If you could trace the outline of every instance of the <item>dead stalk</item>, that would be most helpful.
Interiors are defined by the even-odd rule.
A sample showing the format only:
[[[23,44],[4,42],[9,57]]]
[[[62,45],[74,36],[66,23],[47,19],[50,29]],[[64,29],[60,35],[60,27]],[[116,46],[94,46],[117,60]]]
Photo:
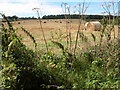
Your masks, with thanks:
[[[107,33],[109,34],[107,35],[107,42],[109,42],[111,38],[111,31],[113,30],[114,38],[115,39],[115,36],[117,36],[115,35],[115,28],[114,28],[114,25],[115,25],[115,13],[117,12],[115,11],[115,2],[114,1],[110,2],[107,4],[106,2],[104,2],[104,5],[102,5],[103,9],[105,10],[105,13],[107,13],[108,14],[108,19],[107,19],[108,23],[106,24],[111,25],[112,27],[108,28],[108,30]],[[113,18],[112,18],[112,23],[111,23],[111,16],[113,16]],[[111,10],[112,10],[112,13],[111,13]],[[111,7],[111,8],[110,8]],[[113,14],[112,13],[113,13]]]
[[[47,43],[44,32],[42,25],[41,21],[42,23],[42,21],[40,17],[39,10],[39,8],[35,8],[32,10],[36,10],[38,17],[40,28],[42,32],[44,41],[45,43],[47,52],[49,52],[48,48]]]
[[[70,7],[67,7],[68,13],[69,18],[68,16],[69,27],[68,32],[69,40],[69,44],[70,46],[69,45],[70,53],[72,49],[72,45],[71,32],[71,23],[70,18],[71,20],[70,15]]]
[[[85,7],[85,0],[84,1],[82,4],[78,4],[78,9],[75,5],[75,7],[77,10],[79,14],[79,23],[77,33],[75,42],[74,55],[75,55],[77,47],[79,34],[82,22],[83,18],[84,20],[84,15],[90,3],[89,2],[88,6]]]
[[[68,47],[69,42],[68,33],[68,22],[67,24],[68,20],[66,13],[67,15],[67,5],[69,4],[65,3],[62,3],[61,6],[63,10],[63,11],[65,14],[64,15],[66,22],[66,37],[67,49]]]

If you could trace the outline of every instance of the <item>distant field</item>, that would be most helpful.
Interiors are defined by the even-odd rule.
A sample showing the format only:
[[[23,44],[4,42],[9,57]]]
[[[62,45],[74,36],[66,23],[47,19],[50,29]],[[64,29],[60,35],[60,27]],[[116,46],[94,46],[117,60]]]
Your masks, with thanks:
[[[42,20],[42,25],[45,35],[47,42],[50,43],[52,38],[52,34],[54,36],[54,40],[58,40],[57,39],[60,34],[62,35],[62,41],[60,42],[65,43],[66,39],[66,20],[64,19],[60,20],[62,19],[51,19],[49,20]],[[36,41],[37,41],[38,45],[42,45],[45,46],[43,45],[44,43],[44,42],[41,29],[40,28],[38,20],[23,20],[21,21],[17,21],[13,24],[15,28],[16,27],[23,27],[27,30],[34,36]],[[74,43],[76,35],[76,31],[77,33],[79,22],[78,24],[79,20],[77,19],[74,19],[70,20],[70,23],[67,23],[67,27],[69,31],[70,29],[72,38],[73,43]],[[18,34],[23,37],[23,42],[27,45],[31,47],[33,47],[33,44],[29,37],[27,36],[26,35],[23,31],[19,30],[18,29]],[[100,33],[99,31],[87,30],[83,30],[84,34],[87,36],[88,36],[89,41],[92,41],[91,33],[94,33],[92,34],[96,35],[98,43],[99,41],[99,37],[100,37],[99,33]],[[116,38],[117,36],[118,29],[117,26],[115,26],[116,32]],[[83,28],[85,27],[83,26],[82,26]]]

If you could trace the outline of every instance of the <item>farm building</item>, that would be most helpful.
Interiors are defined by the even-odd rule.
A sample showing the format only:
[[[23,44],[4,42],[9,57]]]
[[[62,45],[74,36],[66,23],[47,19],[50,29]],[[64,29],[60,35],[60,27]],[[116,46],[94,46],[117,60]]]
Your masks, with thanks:
[[[86,22],[85,24],[85,28],[86,30],[90,30],[99,31],[101,27],[101,26],[100,22],[96,21],[92,22]]]

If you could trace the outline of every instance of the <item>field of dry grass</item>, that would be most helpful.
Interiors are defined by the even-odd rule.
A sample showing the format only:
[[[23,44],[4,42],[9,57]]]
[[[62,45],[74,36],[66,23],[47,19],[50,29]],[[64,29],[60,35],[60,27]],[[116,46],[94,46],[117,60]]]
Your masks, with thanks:
[[[50,43],[52,38],[52,34],[54,36],[54,40],[57,40],[58,36],[60,36],[61,33],[62,42],[65,43],[66,39],[66,21],[64,18],[63,20],[57,19],[51,19],[49,20],[42,20],[42,25],[45,35],[47,42]],[[41,29],[40,30],[40,26],[38,20],[20,20],[22,21],[18,21],[14,22],[13,26],[16,27],[23,27],[27,30],[34,36],[36,41],[37,41],[38,45],[42,45],[44,42]],[[78,29],[79,21],[80,20],[74,19],[69,21],[71,22],[69,23],[67,23],[68,30],[72,31],[71,32],[72,41],[74,42],[75,40],[76,34]],[[84,34],[88,37],[89,41],[92,41],[91,33],[94,33],[92,34],[96,35],[97,40],[99,43],[100,33],[99,31],[89,30],[82,30]],[[27,46],[32,47],[33,47],[33,44],[29,37],[21,30],[18,30],[18,34],[23,37],[23,44],[24,42]],[[117,26],[115,26],[116,30],[116,38],[117,36],[118,29]],[[84,28],[83,25],[82,28]],[[91,43],[92,45],[92,42]]]

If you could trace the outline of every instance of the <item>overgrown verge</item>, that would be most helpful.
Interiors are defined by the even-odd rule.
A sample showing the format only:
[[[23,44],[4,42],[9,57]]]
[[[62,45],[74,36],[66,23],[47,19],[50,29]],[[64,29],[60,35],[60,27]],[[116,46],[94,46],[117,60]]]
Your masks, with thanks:
[[[16,31],[18,29],[14,29],[12,26],[12,25],[5,16],[4,14],[1,14],[6,21],[8,26],[6,28],[3,23],[2,26],[2,59],[1,64],[2,68],[1,72],[2,78],[2,83],[1,87],[2,87],[6,90],[6,89],[13,90],[28,90],[39,89],[43,88],[42,84],[50,84],[50,82],[49,80],[51,79],[49,73],[48,75],[47,71],[44,66],[46,65],[44,64],[42,64],[43,65],[38,67],[39,64],[41,64],[41,63],[38,63],[40,58],[37,55],[35,51],[31,50],[25,46],[22,42],[20,37],[17,36]],[[24,29],[23,31],[32,39],[36,47],[35,39],[34,41],[34,39],[30,33],[28,32],[23,28],[20,29]],[[36,71],[40,70],[39,71],[39,72]]]
[[[35,50],[36,51],[31,50],[22,43],[21,38],[16,35],[16,30],[18,29],[14,29],[11,24],[3,14],[1,15],[6,19],[8,26],[9,27],[2,26],[2,52],[3,50],[2,56],[2,60],[1,64],[3,69],[1,70],[2,78],[2,87],[6,90],[6,89],[13,90],[31,90],[36,89],[34,90],[48,89],[52,89],[50,90],[57,89],[71,89],[92,88],[119,88],[119,84],[120,80],[119,75],[119,68],[120,64],[119,58],[120,54],[119,39],[109,40],[106,43],[102,44],[98,44],[94,46],[88,47],[88,49],[84,51],[84,50],[79,53],[75,54],[70,52],[68,48],[64,47],[61,43],[54,41],[52,41],[54,45],[58,46],[62,51],[59,55],[57,55],[51,51],[47,52],[47,53],[40,50],[41,51]],[[37,45],[33,36],[23,28],[21,28],[32,40],[35,45],[36,48],[36,44]],[[79,34],[83,36],[85,35],[81,34]],[[94,34],[93,37],[95,39]],[[84,40],[84,37],[80,37],[83,38]]]

